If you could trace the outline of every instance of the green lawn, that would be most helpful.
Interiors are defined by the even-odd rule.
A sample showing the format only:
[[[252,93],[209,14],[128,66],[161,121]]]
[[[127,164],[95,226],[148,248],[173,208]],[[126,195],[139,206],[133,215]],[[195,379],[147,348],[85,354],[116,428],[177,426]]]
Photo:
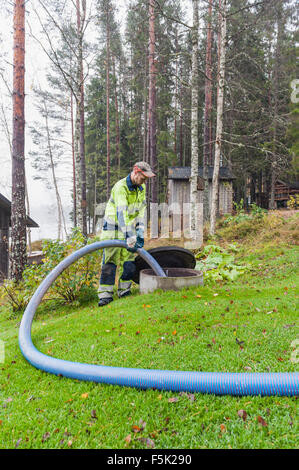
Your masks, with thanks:
[[[98,309],[96,299],[77,308],[51,304],[40,308],[33,324],[32,339],[37,348],[48,355],[74,361],[115,366],[177,370],[246,372],[295,371],[298,366],[291,358],[295,348],[293,341],[299,338],[297,320],[296,288],[298,288],[298,247],[282,245],[240,256],[240,261],[253,263],[251,271],[234,281],[175,292],[158,292],[141,296],[137,291],[129,298],[116,301],[102,309]],[[5,307],[0,307],[0,337],[5,347],[5,360],[0,366],[0,448],[71,448],[140,449],[154,447],[158,449],[187,448],[296,448],[298,441],[297,397],[233,397],[134,389],[79,381],[54,376],[29,366],[18,347],[18,330],[21,314],[12,317]]]

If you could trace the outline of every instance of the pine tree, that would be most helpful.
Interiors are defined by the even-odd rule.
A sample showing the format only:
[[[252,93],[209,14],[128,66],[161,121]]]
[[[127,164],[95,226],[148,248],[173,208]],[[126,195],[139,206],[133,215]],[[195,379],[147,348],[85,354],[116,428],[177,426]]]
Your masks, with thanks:
[[[25,167],[24,144],[24,135],[25,123],[24,106],[25,96],[24,92],[25,74],[25,4],[24,0],[16,0],[14,7],[14,40],[13,47],[14,51],[13,56],[13,125],[12,148],[12,193],[11,216],[11,277],[16,281],[20,281],[24,270],[27,256],[26,249],[26,220],[25,197]]]

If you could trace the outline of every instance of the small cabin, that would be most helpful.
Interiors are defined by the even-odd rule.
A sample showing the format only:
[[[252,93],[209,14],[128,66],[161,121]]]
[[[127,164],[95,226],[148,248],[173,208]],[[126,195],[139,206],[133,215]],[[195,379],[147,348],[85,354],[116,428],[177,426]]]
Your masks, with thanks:
[[[190,202],[190,187],[191,167],[168,167],[168,204],[177,203],[181,205]],[[231,214],[233,210],[233,181],[235,178],[228,167],[219,167],[219,178],[218,215]],[[199,166],[198,173],[198,180],[199,202],[203,202],[203,191],[204,187],[203,172],[203,168]],[[209,199],[211,205],[212,195],[212,183],[214,167],[209,165],[208,169]]]
[[[0,192],[0,281],[8,277],[9,273],[9,232],[11,225],[11,202],[4,196]],[[37,223],[28,216],[26,222],[27,227],[40,227]]]
[[[277,179],[275,183],[275,195],[274,197],[276,208],[285,207],[287,207],[287,203],[290,199],[291,196],[295,197],[298,193],[299,196],[299,182],[288,182]]]

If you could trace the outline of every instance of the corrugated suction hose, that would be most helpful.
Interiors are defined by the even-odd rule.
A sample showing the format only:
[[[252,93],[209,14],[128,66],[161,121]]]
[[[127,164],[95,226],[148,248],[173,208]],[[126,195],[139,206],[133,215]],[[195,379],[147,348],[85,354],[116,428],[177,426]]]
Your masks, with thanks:
[[[45,294],[57,277],[69,266],[83,256],[96,250],[111,247],[118,247],[127,248],[125,242],[117,240],[108,240],[87,245],[67,257],[52,270],[40,285],[31,299],[24,313],[19,330],[19,343],[21,351],[27,361],[37,368],[56,375],[76,379],[145,389],[149,388],[163,390],[208,393],[220,395],[226,394],[233,395],[283,395],[287,396],[298,395],[299,389],[299,373],[241,373],[178,371],[143,369],[103,366],[67,361],[48,356],[38,351],[32,343],[31,334],[31,327],[36,310]],[[158,276],[166,277],[163,270],[152,256],[143,249],[139,249],[138,254],[143,257]]]

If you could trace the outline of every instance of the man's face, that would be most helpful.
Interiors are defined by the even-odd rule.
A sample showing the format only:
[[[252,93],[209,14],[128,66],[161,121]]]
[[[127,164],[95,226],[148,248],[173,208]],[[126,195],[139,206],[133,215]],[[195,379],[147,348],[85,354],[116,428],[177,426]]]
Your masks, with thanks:
[[[133,173],[134,179],[133,183],[134,183],[139,186],[145,183],[145,182],[147,178],[142,172],[135,169]]]

